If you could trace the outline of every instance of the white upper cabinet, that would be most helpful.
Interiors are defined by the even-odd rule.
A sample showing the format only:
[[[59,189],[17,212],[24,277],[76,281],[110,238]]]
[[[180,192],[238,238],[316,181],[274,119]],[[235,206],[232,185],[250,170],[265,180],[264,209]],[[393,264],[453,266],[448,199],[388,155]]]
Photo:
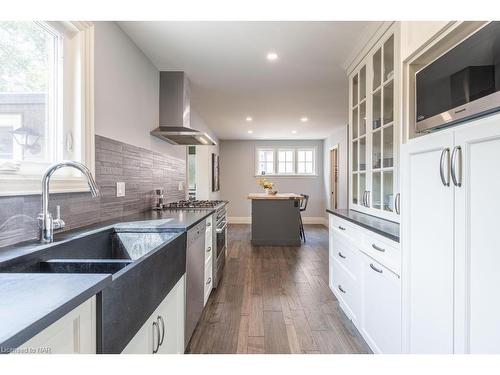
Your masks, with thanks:
[[[353,73],[349,76],[350,88],[349,123],[350,153],[350,208],[395,221],[400,221],[396,208],[397,194],[399,190],[398,177],[398,150],[399,139],[398,101],[394,99],[399,95],[399,67],[397,56],[399,42],[397,29],[394,25],[385,34]]]

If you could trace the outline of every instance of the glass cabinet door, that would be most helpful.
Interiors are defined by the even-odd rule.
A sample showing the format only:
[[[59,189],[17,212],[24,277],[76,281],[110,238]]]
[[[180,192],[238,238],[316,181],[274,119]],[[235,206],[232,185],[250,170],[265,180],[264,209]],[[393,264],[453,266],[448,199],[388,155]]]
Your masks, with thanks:
[[[394,94],[394,37],[392,34],[380,47],[373,55],[372,60],[373,74],[372,85],[372,142],[371,146],[372,170],[370,205],[373,209],[389,212],[393,212],[394,208]]]
[[[363,204],[362,199],[364,193],[366,189],[367,150],[367,131],[366,127],[367,111],[367,70],[366,66],[362,66],[356,74],[352,77],[351,84],[352,96],[350,109],[351,113],[350,125],[351,127],[351,153],[352,167],[351,171],[352,175],[351,191],[352,203],[358,205]]]

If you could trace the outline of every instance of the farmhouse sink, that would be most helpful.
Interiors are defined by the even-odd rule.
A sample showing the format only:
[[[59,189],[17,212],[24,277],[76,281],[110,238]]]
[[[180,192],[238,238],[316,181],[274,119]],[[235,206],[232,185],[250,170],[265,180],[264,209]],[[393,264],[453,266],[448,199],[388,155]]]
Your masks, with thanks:
[[[22,272],[29,273],[82,273],[105,274],[114,274],[127,266],[133,262],[132,260],[102,259],[76,259],[72,260],[68,259],[55,259],[51,260],[36,263],[22,270]]]

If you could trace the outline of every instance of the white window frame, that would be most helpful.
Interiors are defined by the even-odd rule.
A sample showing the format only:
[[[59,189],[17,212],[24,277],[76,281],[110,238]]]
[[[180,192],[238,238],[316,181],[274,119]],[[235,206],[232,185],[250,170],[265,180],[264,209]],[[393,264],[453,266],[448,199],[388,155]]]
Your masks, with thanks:
[[[312,173],[299,173],[302,175],[315,175],[317,174],[316,167],[316,161],[317,155],[316,148],[310,147],[300,147],[296,149],[297,157],[297,163],[296,168],[298,174],[299,167],[298,169],[299,164],[299,160],[298,156],[299,152],[312,152]]]
[[[271,146],[257,146],[255,149],[255,177],[261,176],[259,169],[259,151],[273,151],[274,155],[274,165],[272,174],[266,173],[266,176],[281,177],[318,177],[317,164],[317,160],[318,156],[317,147],[313,146],[309,147],[295,146],[279,146],[275,147]],[[313,151],[313,173],[298,173],[298,151]],[[279,173],[279,161],[278,159],[279,155],[279,151],[293,151],[293,159],[294,173]]]
[[[268,152],[272,152],[273,154],[273,172],[271,173],[265,173],[265,175],[275,175],[277,170],[276,167],[276,161],[277,157],[275,148],[263,147],[257,147],[255,153],[255,170],[256,176],[262,176],[261,172],[259,167],[260,161],[259,155],[261,151]]]
[[[295,175],[297,171],[296,166],[296,150],[293,148],[278,148],[276,154],[276,162],[277,167],[274,172],[278,175]],[[292,152],[292,158],[291,162],[292,164],[292,172],[280,172],[279,169],[279,164],[281,163],[279,158],[280,154],[280,152]],[[285,161],[286,164],[289,161]]]
[[[58,112],[58,134],[53,144],[65,145],[57,149],[64,150],[55,156],[55,160],[73,159],[83,163],[95,174],[94,90],[94,25],[90,22],[66,22],[57,21],[41,23],[46,27],[56,32],[61,36],[63,56],[58,62],[63,64],[62,77],[58,77],[58,91],[65,93],[61,103],[63,110]],[[41,178],[48,164],[43,162],[37,169],[32,162],[28,169],[21,164],[19,171],[11,173],[0,173],[0,196],[10,196],[34,194],[41,194]],[[51,180],[50,191],[54,193],[80,192],[89,190],[87,182],[80,173],[71,169],[65,169],[55,174]]]

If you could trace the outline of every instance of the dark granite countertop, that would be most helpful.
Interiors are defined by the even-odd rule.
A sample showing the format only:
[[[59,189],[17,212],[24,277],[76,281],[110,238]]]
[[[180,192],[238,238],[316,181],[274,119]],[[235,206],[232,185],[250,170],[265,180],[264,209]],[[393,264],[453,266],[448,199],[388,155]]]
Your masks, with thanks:
[[[7,273],[0,275],[0,331],[0,353],[6,353],[16,348],[90,298],[98,293],[111,283],[111,275],[107,274],[49,274]]]
[[[398,242],[400,241],[400,226],[398,223],[383,219],[374,216],[348,209],[327,209],[326,211],[331,214],[335,215],[385,237],[391,240]]]
[[[7,352],[17,347],[59,319],[86,300],[103,290],[112,280],[112,274],[71,274],[9,273],[0,273],[0,352]],[[55,241],[50,244],[43,244],[33,240],[6,247],[0,248],[0,267],[4,268],[15,262],[17,258],[35,253],[56,245],[106,229],[112,228],[118,232],[184,232],[197,224],[215,212],[211,209],[193,209],[187,210],[171,209],[160,211],[154,211],[141,213],[55,234]]]

